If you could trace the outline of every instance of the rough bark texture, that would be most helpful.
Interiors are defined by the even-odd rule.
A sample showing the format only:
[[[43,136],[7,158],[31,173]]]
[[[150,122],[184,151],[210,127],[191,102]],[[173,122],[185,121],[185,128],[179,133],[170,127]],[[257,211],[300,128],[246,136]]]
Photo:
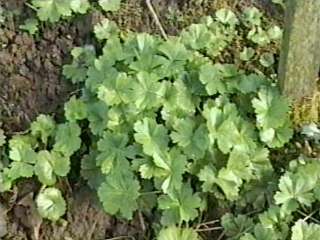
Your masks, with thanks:
[[[283,43],[279,69],[279,74],[281,86],[284,94],[292,100],[298,102],[313,98],[317,90],[317,82],[320,66],[320,0],[289,0],[287,5],[286,22],[286,26]]]

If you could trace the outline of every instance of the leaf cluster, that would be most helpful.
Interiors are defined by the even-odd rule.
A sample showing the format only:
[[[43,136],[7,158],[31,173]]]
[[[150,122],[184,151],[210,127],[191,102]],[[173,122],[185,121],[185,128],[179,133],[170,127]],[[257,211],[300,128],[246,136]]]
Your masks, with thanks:
[[[65,202],[59,190],[53,187],[60,177],[66,177],[70,170],[70,157],[80,148],[81,142],[80,136],[81,130],[77,123],[73,122],[68,122],[61,124],[56,124],[52,117],[45,115],[39,115],[35,121],[31,125],[29,132],[23,135],[15,135],[8,141],[9,155],[10,162],[4,165],[0,165],[0,192],[9,191],[19,178],[30,178],[35,175],[44,188],[39,194],[37,201],[38,208],[41,215],[46,218],[56,221],[64,214],[65,208]],[[5,138],[1,137],[2,141]]]
[[[89,0],[31,0],[32,5],[31,6],[37,13],[37,15],[40,21],[48,21],[52,23],[56,22],[63,18],[70,17],[74,14],[84,14],[88,12],[92,6],[91,5]],[[101,8],[105,11],[116,11],[120,9],[121,0],[99,0],[98,3]],[[29,19],[31,20],[27,20],[25,24],[21,26],[22,29],[27,30],[30,34],[34,34],[37,30],[37,22],[33,19]]]
[[[274,86],[273,81],[261,73],[244,71],[235,63],[218,63],[217,58],[233,41],[241,22],[248,21],[223,8],[213,16],[205,18],[199,23],[186,28],[180,35],[166,40],[144,33],[133,33],[121,34],[114,22],[105,19],[95,27],[96,38],[104,45],[101,55],[95,56],[95,52],[91,51],[86,60],[80,61],[82,53],[86,54],[86,48],[79,49],[80,55],[76,55],[73,62],[65,67],[65,70],[72,66],[75,74],[65,74],[71,81],[83,83],[83,95],[77,99],[73,98],[66,106],[70,106],[71,101],[82,101],[66,111],[66,117],[71,122],[69,111],[78,111],[79,120],[88,122],[93,141],[90,147],[90,154],[84,158],[82,163],[84,176],[92,187],[96,189],[106,212],[131,220],[136,210],[141,210],[140,203],[149,195],[156,195],[156,202],[143,211],[160,214],[159,222],[164,226],[170,227],[190,223],[207,210],[206,202],[211,195],[218,201],[241,201],[243,192],[274,172],[269,159],[269,149],[281,147],[290,140],[292,133],[289,118],[289,105]],[[151,187],[146,193],[143,186],[146,182]],[[265,131],[273,131],[273,135],[266,136]],[[83,67],[76,67],[81,62]]]
[[[253,26],[259,33],[262,15],[255,9],[247,9],[241,17],[227,9],[221,9],[212,16],[207,17],[185,29],[179,36],[172,36],[167,40],[144,33],[121,33],[115,23],[106,19],[94,27],[94,34],[103,47],[96,51],[93,46],[78,47],[72,50],[73,61],[62,68],[64,76],[82,87],[81,92],[71,97],[64,105],[65,122],[58,124],[49,116],[41,115],[32,124],[28,134],[13,136],[8,142],[10,162],[0,169],[0,192],[9,191],[18,179],[35,176],[44,185],[37,197],[37,204],[40,215],[56,222],[64,213],[66,208],[61,191],[54,187],[58,179],[70,173],[71,158],[81,148],[85,154],[81,160],[81,175],[96,192],[105,211],[120,218],[132,219],[138,210],[147,215],[151,213],[155,216],[154,223],[162,226],[158,239],[200,239],[200,235],[190,227],[198,221],[202,221],[202,215],[210,209],[212,203],[241,208],[245,204],[255,206],[268,201],[268,190],[274,193],[275,189],[266,180],[275,174],[268,155],[271,149],[283,147],[291,138],[293,133],[289,117],[290,105],[279,93],[272,80],[261,72],[242,70],[242,62],[219,62],[224,52],[232,45],[241,26]],[[309,207],[317,200],[318,175],[313,171],[315,179],[298,177],[303,171],[298,166],[294,173],[287,173],[281,177],[277,193],[271,200],[276,206],[271,208],[258,219],[251,219],[243,215],[225,215],[221,222],[229,239],[280,239],[289,231],[285,223],[290,222],[292,213],[301,205]],[[75,12],[85,13],[88,9],[87,1],[43,0],[32,0],[40,19],[54,22]],[[119,1],[98,1],[105,11],[119,8]],[[263,36],[250,34],[250,39],[257,44],[271,44]],[[294,232],[305,231],[313,235],[313,227],[302,225],[294,228]],[[261,188],[265,184],[261,198],[253,200]],[[262,63],[270,68],[270,58],[266,57]],[[250,60],[250,49],[241,61]],[[272,229],[270,235],[266,229]],[[269,220],[269,228],[265,227]]]

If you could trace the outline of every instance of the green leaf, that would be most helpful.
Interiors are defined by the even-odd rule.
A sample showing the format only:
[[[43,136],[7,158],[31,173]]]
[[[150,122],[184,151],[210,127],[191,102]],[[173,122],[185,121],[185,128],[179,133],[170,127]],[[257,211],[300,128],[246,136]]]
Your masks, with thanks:
[[[33,176],[34,171],[34,167],[31,165],[27,163],[21,162],[13,162],[10,164],[10,168],[8,173],[8,177],[12,180],[18,179],[22,177],[29,178]]]
[[[181,223],[184,221],[188,222],[194,219],[198,216],[198,210],[201,206],[201,199],[197,194],[193,194],[192,187],[188,184],[184,184],[180,189],[172,192],[167,195],[163,195],[159,197],[158,201],[159,205],[159,209],[164,210],[163,215],[161,220],[162,224],[167,225],[171,225],[177,223]]]
[[[120,9],[121,0],[99,0],[99,4],[105,12],[106,11],[116,11]]]
[[[145,72],[141,72],[137,74],[137,81],[135,85],[133,90],[134,94],[135,104],[137,108],[142,110],[147,109],[151,109],[157,107],[159,107],[164,97],[166,89],[166,85],[162,83],[159,82],[159,78],[154,74],[150,74]]]
[[[261,226],[268,231],[270,236],[271,236],[275,239],[279,239],[279,240],[283,239],[287,239],[289,234],[289,228],[288,223],[292,220],[291,216],[287,217],[283,216],[283,215],[280,208],[275,206],[271,206],[268,210],[258,216],[261,223]]]
[[[49,152],[43,151],[44,152],[40,152],[38,156],[38,160],[35,166],[35,173],[41,183],[48,186],[54,185],[56,182],[56,176],[54,173],[53,166],[52,166],[49,158],[51,158],[51,156]]]
[[[255,53],[254,49],[249,47],[245,47],[240,54],[240,59],[244,61],[248,61],[252,59],[255,54]]]
[[[272,169],[271,165],[268,158],[268,151],[265,149],[260,149],[249,154],[238,150],[233,150],[229,156],[226,168],[221,168],[218,172],[212,165],[207,165],[201,169],[198,175],[199,180],[203,182],[202,187],[203,191],[208,192],[217,192],[217,186],[219,186],[226,196],[227,200],[233,200],[238,199],[239,195],[239,189],[242,185],[244,181],[250,182],[250,180],[258,178],[267,171]]]
[[[252,28],[248,33],[247,38],[253,42],[261,46],[265,46],[271,42],[271,40],[267,32],[260,27],[256,27],[258,28]]]
[[[209,142],[208,133],[206,128],[204,124],[203,124],[196,128],[195,123],[192,119],[188,118],[184,119],[180,119],[175,122],[174,127],[175,131],[171,133],[171,137],[174,143],[177,143],[183,150],[186,155],[193,159],[199,159],[204,157],[206,151],[209,146]]]
[[[257,240],[253,235],[249,233],[246,233],[242,236],[241,237],[239,240]]]
[[[311,223],[309,224],[303,220],[298,220],[292,228],[292,235],[291,240],[312,240],[317,239],[319,238],[320,230],[320,225],[318,224]]]
[[[254,132],[253,127],[249,122],[245,121],[240,117],[236,107],[234,104],[219,102],[220,100],[224,101],[222,97],[221,99],[217,99],[217,105],[223,105],[219,106],[206,108],[205,107],[204,116],[207,120],[207,126],[209,130],[210,135],[210,139],[212,142],[216,140],[219,148],[225,154],[230,152],[234,148],[241,151],[249,152],[255,149],[256,145],[254,141],[256,137]]]
[[[270,39],[274,41],[279,40],[281,40],[283,35],[283,33],[282,29],[278,26],[273,26],[269,28],[268,31],[268,35]]]
[[[157,49],[162,41],[154,36],[151,35],[146,33],[138,33],[134,40],[133,55],[137,59],[135,59],[131,62],[129,67],[137,72],[140,72],[155,73],[155,70],[159,71],[159,67],[161,66],[161,61],[162,57],[160,57],[157,53]]]
[[[70,170],[70,160],[69,158],[62,155],[61,153],[52,151],[51,154],[51,159],[49,159],[51,162],[54,172],[57,176],[66,177]]]
[[[85,81],[87,78],[87,72],[89,67],[93,64],[95,57],[95,50],[93,46],[92,45],[88,45],[84,47],[76,47],[72,49],[71,54],[73,58],[73,63],[69,64],[63,66],[63,75],[70,79],[72,83],[77,83]]]
[[[223,80],[223,77],[220,71],[217,67],[217,66],[210,64],[203,65],[200,70],[199,77],[199,78],[202,83],[206,85],[206,90],[209,95],[213,95],[217,93],[225,93],[226,91],[226,86]]]
[[[47,144],[48,138],[53,135],[56,125],[52,117],[48,115],[46,115],[40,114],[35,121],[31,123],[31,134],[36,137],[40,137],[43,143]]]
[[[273,168],[269,159],[269,153],[268,149],[264,148],[259,148],[251,154],[250,159],[252,165],[253,173],[254,173],[256,177],[260,178],[262,176],[267,172],[271,170],[272,172]]]
[[[180,188],[182,184],[182,176],[186,169],[187,158],[177,149],[173,147],[169,153],[164,153],[154,154],[153,159],[155,165],[159,168],[163,170],[162,174],[164,179],[162,183],[161,187],[164,193],[167,193],[171,191],[176,189],[180,189]]]
[[[105,177],[102,173],[100,167],[96,165],[96,158],[98,154],[98,153],[92,150],[89,154],[83,156],[82,160],[81,161],[81,177],[88,181],[88,185],[93,189],[97,190],[99,186],[104,182]]]
[[[152,181],[145,180],[141,180],[143,181],[140,181],[142,187],[141,188],[141,194],[139,199],[138,200],[139,210],[143,212],[145,214],[153,214],[154,209],[157,207],[157,195],[153,193],[154,188],[153,183]]]
[[[272,0],[273,3],[281,5],[281,7],[285,8],[284,0]]]
[[[88,78],[87,76],[85,83],[86,89],[87,89],[93,93],[96,93],[101,84],[106,84],[110,81],[112,84],[116,78],[117,78],[119,73],[115,67],[114,68],[115,61],[118,57],[119,56],[112,54],[115,56],[110,56],[104,55],[95,60],[93,66],[89,66],[87,73]],[[117,51],[119,50],[117,49],[112,49]]]
[[[43,150],[38,153],[38,158],[37,162],[35,166],[35,173],[38,177],[40,181],[41,182],[45,185],[51,185],[55,184],[56,180],[56,176],[65,176],[69,173],[70,169],[70,160],[66,157],[57,152],[51,152],[44,150]]]
[[[180,74],[179,73],[183,72],[186,62],[190,56],[190,52],[186,49],[184,45],[178,42],[178,39],[172,38],[170,38],[170,39],[160,45],[158,49],[164,56],[160,59],[161,66],[158,71],[159,76],[166,77],[177,76]]]
[[[315,200],[312,190],[315,187],[317,179],[311,179],[310,177],[306,178],[303,176],[296,176],[291,174],[287,172],[287,173],[280,178],[279,189],[274,196],[275,201],[277,205],[282,205],[282,208],[285,213],[287,212],[291,213],[297,209],[299,203],[306,206],[310,206]]]
[[[120,166],[127,162],[127,158],[134,158],[135,150],[133,146],[128,146],[129,137],[126,134],[106,132],[103,137],[103,138],[98,141],[98,149],[100,153],[97,157],[97,166],[101,166],[102,172],[106,174],[110,172],[116,166]]]
[[[190,228],[179,228],[175,226],[172,226],[167,228],[161,229],[157,238],[157,240],[199,240],[201,239],[199,235],[198,235],[196,231]]]
[[[263,53],[260,57],[259,61],[262,66],[267,67],[271,67],[275,62],[274,55],[271,53]]]
[[[250,7],[245,9],[243,14],[244,20],[248,23],[252,25],[255,25],[260,26],[261,24],[262,13],[255,7]]]
[[[242,179],[238,176],[237,175],[232,169],[222,168],[221,170],[220,168],[218,175],[217,174],[216,181],[217,185],[221,188],[225,195],[227,199],[231,201],[235,200],[239,198],[239,193],[240,187],[243,183]]]
[[[152,156],[156,153],[160,151],[166,150],[168,145],[169,140],[168,133],[167,129],[162,125],[155,122],[155,120],[149,118],[145,118],[141,120],[143,121],[137,121],[134,125],[134,129],[136,133],[134,135],[135,140],[143,146],[143,150],[146,155]]]
[[[28,32],[28,33],[32,35],[36,34],[39,30],[38,27],[39,23],[37,19],[31,18],[32,19],[28,19],[24,22],[25,23],[21,25],[18,27],[22,30],[24,30]]]
[[[63,154],[68,157],[72,155],[74,153],[79,149],[81,145],[81,141],[80,137],[81,131],[80,127],[75,123],[64,123],[66,124],[62,124],[58,125],[58,126],[55,138],[54,150],[59,152]]]
[[[92,133],[96,135],[102,135],[107,127],[108,121],[108,108],[106,104],[104,102],[100,101],[95,101],[97,102],[91,102],[87,104],[88,112],[89,127]]]
[[[252,102],[253,107],[254,107],[257,119],[257,124],[262,127],[266,129],[271,128],[277,128],[283,126],[287,118],[290,109],[287,101],[279,94],[273,89],[270,88],[266,89],[261,89],[258,94],[258,98],[253,99]]]
[[[90,4],[88,0],[71,0],[70,5],[70,6],[73,11],[74,12],[84,14],[89,10],[90,6]]]
[[[95,35],[98,40],[103,40],[112,38],[113,36],[117,36],[119,32],[119,29],[117,25],[114,21],[108,20],[110,19],[105,18],[99,23],[94,26],[94,31]]]
[[[33,163],[32,164],[36,162],[36,154],[34,150],[33,150],[35,143],[34,139],[30,136],[28,135],[22,136],[24,135],[15,135],[10,139],[9,144],[10,151],[9,152],[9,158],[14,161],[29,163]]]
[[[272,147],[274,144],[273,145],[273,141],[275,138],[275,133],[276,135],[275,129],[271,128],[267,129],[263,129],[260,133],[260,137],[262,141],[266,143],[270,146]]]
[[[213,190],[213,188],[216,183],[216,170],[212,167],[207,165],[202,169],[200,171],[198,175],[199,180],[203,182],[202,186],[202,190],[205,192],[212,192]]]
[[[257,224],[254,228],[254,234],[255,238],[253,239],[262,240],[281,240],[284,239],[272,229],[267,228],[261,225],[262,224]]]
[[[98,98],[103,101],[106,105],[110,106],[114,106],[118,105],[122,103],[131,103],[134,92],[134,86],[133,79],[132,79],[124,73],[120,73],[113,81],[110,81],[104,85],[101,85],[98,89]]]
[[[179,79],[172,84],[168,84],[164,104],[163,102],[163,107],[161,111],[162,118],[166,121],[168,125],[173,125],[175,121],[179,118],[183,118],[194,114],[196,106],[196,103],[194,103],[192,95],[189,89],[183,81]]]
[[[64,215],[66,210],[66,203],[59,189],[53,188],[46,188],[40,192],[36,199],[36,203],[39,214],[44,218],[46,218],[52,221],[58,221],[60,217]]]
[[[119,169],[114,169],[106,178],[104,183],[99,187],[98,191],[98,195],[100,200],[103,204],[104,210],[108,213],[113,215],[118,214],[127,219],[132,219],[133,213],[138,207],[137,201],[140,195],[139,193],[140,187],[139,182],[135,179],[131,170]]]
[[[146,158],[142,159],[136,159],[133,164],[139,167],[138,168],[138,169],[142,178],[146,179],[150,179],[153,177],[158,178],[165,177],[167,174],[166,170],[157,166],[153,161],[153,160],[149,158]]]
[[[265,77],[260,75],[254,74],[251,74],[247,75],[241,75],[238,80],[235,87],[242,93],[246,94],[251,93],[256,93],[259,88],[267,83],[267,81]]]
[[[211,107],[211,104],[205,106],[203,113],[204,116],[207,121],[207,126],[210,134],[210,138],[211,142],[214,142],[217,137],[218,132],[218,128],[222,125],[223,121],[229,117],[230,118],[235,118],[238,116],[238,112],[236,106],[233,104],[228,103],[224,103],[224,102],[220,103],[220,100],[225,101],[221,99],[217,99],[217,100]]]
[[[170,39],[159,46],[159,51],[164,54],[165,57],[172,62],[176,62],[181,61],[183,62],[187,60],[189,56],[190,52],[186,49],[184,45],[176,41],[178,39],[173,38],[171,39]]]
[[[103,49],[103,56],[101,57],[101,61],[103,62],[100,67],[100,63],[96,62],[96,67],[101,70],[107,75],[105,79],[103,79],[103,82],[106,82],[109,78],[110,80],[113,78],[113,74],[117,75],[117,72],[114,67],[111,66],[117,61],[130,61],[132,59],[128,60],[131,56],[130,50],[128,53],[128,49],[123,46],[120,38],[117,33],[119,32],[119,31],[116,26],[112,27],[113,23],[110,23],[110,27],[106,29],[110,30],[108,33],[109,38],[105,45]],[[103,32],[100,33],[103,34]]]
[[[218,21],[222,22],[224,24],[228,24],[232,26],[237,25],[239,21],[236,16],[235,13],[228,9],[219,9],[216,13],[216,17]]]
[[[249,230],[253,227],[253,224],[252,219],[244,215],[239,215],[235,217],[235,216],[229,213],[226,213],[221,219],[221,224],[223,227],[227,236],[230,237],[234,237],[230,239],[236,239]]]
[[[230,153],[227,165],[227,168],[233,171],[234,174],[241,179],[249,181],[253,178],[253,165],[252,167],[250,156],[244,152],[236,149]]]
[[[187,28],[182,31],[181,36],[181,40],[183,44],[192,49],[198,50],[203,49],[205,49],[208,44],[208,39],[210,39],[211,35],[206,25],[204,24],[192,24]]]
[[[12,171],[8,168],[5,168],[0,171],[0,192],[5,192],[10,190],[12,186],[13,182],[16,179],[12,179],[10,176],[11,174],[10,171]]]
[[[217,136],[216,136],[219,149],[224,153],[229,153],[232,149],[236,149],[245,152],[249,152],[255,149],[256,145],[254,141],[255,137],[255,133],[253,132],[253,128],[251,124],[239,118],[230,117],[225,120],[217,130]]]
[[[80,99],[78,99],[74,96],[72,96],[69,100],[64,106],[65,114],[66,119],[70,122],[75,122],[78,120],[82,120],[86,118],[87,116],[87,108],[85,103]]]
[[[142,212],[144,218],[155,220],[152,227],[159,239],[169,238],[173,240],[188,239],[201,239],[197,233],[203,230],[205,215],[199,213],[207,208],[216,207],[217,215],[231,211],[244,214],[237,217],[223,218],[222,224],[225,230],[219,229],[216,234],[225,233],[224,238],[232,240],[278,240],[290,238],[290,228],[300,213],[292,213],[301,206],[308,216],[319,196],[320,164],[309,159],[301,160],[291,163],[289,173],[281,174],[280,164],[271,164],[269,157],[269,148],[281,147],[292,135],[288,103],[273,86],[275,79],[266,77],[267,69],[259,65],[259,57],[263,66],[274,66],[263,46],[270,43],[278,46],[279,28],[261,25],[267,23],[259,11],[247,10],[245,20],[227,9],[220,9],[214,16],[201,19],[199,24],[195,24],[184,30],[180,36],[173,36],[166,40],[159,36],[143,33],[121,32],[114,22],[104,18],[94,28],[99,47],[97,53],[92,45],[72,50],[72,62],[65,66],[62,73],[74,83],[80,86],[81,93],[74,96],[65,104],[65,122],[57,125],[47,116],[32,125],[30,134],[15,136],[9,142],[9,149],[1,148],[4,160],[0,172],[0,191],[9,191],[18,178],[35,176],[46,187],[57,183],[57,179],[71,174],[72,179],[77,171],[97,193],[103,207],[108,214],[128,219],[139,217],[136,211]],[[70,12],[87,12],[90,0],[70,0],[67,4]],[[106,11],[118,9],[121,1],[101,0],[97,1]],[[276,204],[278,211],[268,211],[270,204]],[[232,51],[237,44],[248,41],[246,46],[238,46],[236,52]],[[70,169],[71,156],[77,169]],[[281,180],[284,175],[290,176],[290,181]],[[58,12],[57,19],[65,18]],[[49,204],[47,211],[55,209]],[[308,136],[316,136],[310,130]],[[280,178],[279,189],[276,183]],[[291,184],[293,188],[285,188]],[[195,230],[189,229],[193,225]]]
[[[65,17],[73,15],[72,14],[72,12],[69,0],[32,0],[32,4],[37,10],[37,14],[40,20],[42,21],[46,21],[48,20],[53,23],[59,21],[61,17]]]
[[[230,26],[225,26],[217,21],[213,21],[212,17],[208,17],[204,20],[206,20],[206,24],[208,27],[210,31],[210,37],[208,37],[207,45],[206,47],[206,51],[207,55],[213,58],[217,57],[227,48],[234,38],[236,34],[235,28],[234,26],[228,27]]]
[[[293,130],[289,121],[289,119],[287,119],[287,120],[282,127],[280,127],[277,129],[271,129],[273,128],[267,129],[262,129],[260,132],[260,137],[263,142],[267,143],[268,146],[272,148],[278,148],[282,147],[285,143],[288,143],[290,139],[291,139],[293,134]]]

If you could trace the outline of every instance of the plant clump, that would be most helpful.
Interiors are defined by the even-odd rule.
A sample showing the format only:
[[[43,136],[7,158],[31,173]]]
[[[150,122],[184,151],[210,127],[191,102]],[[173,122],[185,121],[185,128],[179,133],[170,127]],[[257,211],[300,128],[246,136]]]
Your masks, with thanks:
[[[63,67],[63,75],[82,88],[64,104],[65,122],[58,123],[49,115],[39,115],[26,134],[16,135],[6,140],[0,131],[0,143],[9,153],[9,158],[0,169],[0,192],[9,191],[20,178],[36,177],[43,186],[36,199],[39,215],[52,221],[58,221],[65,213],[66,203],[57,184],[59,179],[68,176],[73,162],[81,166],[81,175],[95,191],[105,211],[120,218],[131,220],[137,212],[152,217],[154,234],[161,240],[167,239],[192,240],[201,238],[203,216],[214,206],[236,210],[219,216],[224,235],[229,239],[253,240],[268,239],[279,239],[310,240],[319,233],[319,225],[308,223],[296,216],[302,209],[310,208],[319,201],[320,163],[311,159],[300,159],[292,161],[288,170],[280,175],[275,171],[270,159],[270,151],[284,146],[293,136],[290,118],[290,107],[286,99],[279,93],[275,78],[259,70],[249,71],[245,66],[257,54],[255,48],[279,41],[281,37],[281,29],[276,26],[262,26],[262,14],[257,8],[247,8],[242,15],[237,15],[228,9],[222,9],[183,30],[179,36],[170,36],[167,40],[145,33],[121,32],[115,23],[106,19],[94,27],[94,32],[103,49],[96,49],[92,46],[78,47],[72,50],[73,61]],[[86,11],[86,0],[80,5],[67,1],[35,1],[40,20],[55,21],[76,11]],[[241,55],[231,63],[220,61],[223,54],[238,37],[240,29],[245,35],[248,45],[243,47]],[[266,71],[275,64],[272,53],[265,52],[258,61]],[[59,9],[54,14],[42,16],[42,9]],[[243,213],[251,211],[260,212],[252,217]],[[107,1],[99,1],[102,8],[106,10]]]

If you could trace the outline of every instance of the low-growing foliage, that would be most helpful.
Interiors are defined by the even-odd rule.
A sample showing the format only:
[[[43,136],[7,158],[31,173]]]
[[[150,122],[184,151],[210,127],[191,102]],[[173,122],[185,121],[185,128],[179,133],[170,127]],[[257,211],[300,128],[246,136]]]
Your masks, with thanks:
[[[52,23],[59,21],[62,18],[70,17],[75,13],[83,14],[87,13],[91,7],[90,0],[31,0],[32,5],[30,5],[37,13],[38,18],[42,21],[48,21]],[[105,11],[117,11],[120,7],[121,0],[99,0],[99,6]],[[22,28],[28,30],[33,35],[35,23],[29,21],[24,24]]]
[[[71,97],[65,105],[65,123],[56,123],[51,116],[40,115],[32,124],[28,134],[12,136],[6,145],[4,135],[0,131],[0,146],[8,147],[10,161],[0,169],[0,192],[9,191],[18,179],[36,176],[43,186],[35,201],[42,217],[55,221],[65,214],[66,206],[61,191],[56,188],[57,179],[68,175],[72,161],[81,166],[81,175],[96,192],[106,213],[130,220],[138,212],[154,212],[154,225],[161,224],[162,228],[158,235],[158,240],[177,239],[181,240],[202,239],[196,228],[192,228],[213,205],[236,210],[224,215],[220,221],[227,239],[255,240],[270,239],[318,240],[319,226],[299,219],[299,213],[316,205],[319,200],[320,163],[311,159],[301,159],[292,161],[289,168],[280,176],[274,170],[269,157],[271,149],[283,147],[293,136],[289,115],[290,109],[288,102],[280,94],[273,79],[259,71],[249,71],[245,67],[247,62],[255,61],[255,48],[277,42],[281,37],[281,29],[276,26],[262,26],[263,15],[257,8],[247,8],[241,17],[227,9],[218,10],[215,15],[203,18],[201,22],[184,29],[180,35],[165,40],[145,33],[121,32],[114,22],[106,19],[97,25],[94,31],[103,48],[100,55],[92,46],[79,47],[72,50],[73,62],[64,66],[63,73],[71,81],[81,86],[81,93]],[[88,1],[67,1],[33,0],[40,20],[56,21],[74,12],[85,13],[89,7]],[[239,35],[240,28],[249,43],[234,57],[237,61],[220,61]],[[274,63],[273,54],[266,52],[258,58],[264,68],[270,68]],[[119,7],[119,1],[98,1],[105,11],[114,10]],[[312,137],[316,131],[309,128],[304,132]],[[254,211],[255,215],[239,214]]]

